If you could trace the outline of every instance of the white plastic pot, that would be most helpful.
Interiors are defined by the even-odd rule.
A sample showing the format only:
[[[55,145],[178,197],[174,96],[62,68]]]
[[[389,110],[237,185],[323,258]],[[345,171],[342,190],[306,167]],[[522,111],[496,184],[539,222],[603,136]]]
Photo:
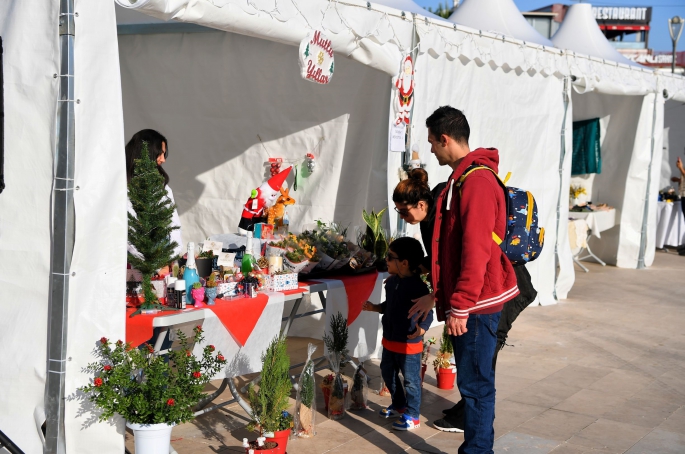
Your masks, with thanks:
[[[170,450],[170,438],[173,425],[165,424],[139,424],[131,423],[127,421],[126,425],[133,430],[134,436],[135,450],[136,454],[169,454]]]

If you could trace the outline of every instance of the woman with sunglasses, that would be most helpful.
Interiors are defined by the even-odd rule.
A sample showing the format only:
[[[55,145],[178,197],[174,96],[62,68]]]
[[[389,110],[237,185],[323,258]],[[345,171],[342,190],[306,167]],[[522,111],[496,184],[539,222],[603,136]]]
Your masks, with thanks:
[[[412,225],[419,224],[423,243],[427,253],[422,266],[424,272],[429,272],[431,268],[431,249],[428,245],[432,244],[433,238],[433,231],[436,209],[434,202],[447,185],[444,181],[431,190],[428,184],[428,173],[419,167],[408,172],[408,178],[400,182],[396,187],[393,193],[393,201],[395,205],[395,210],[404,221]],[[497,331],[498,340],[493,361],[494,370],[498,353],[504,346],[509,331],[514,321],[523,309],[533,302],[538,294],[532,286],[531,277],[524,265],[514,267],[520,294],[515,298],[504,305]],[[449,432],[463,432],[464,426],[464,400],[462,399],[453,407],[443,411],[445,417],[434,422],[434,426],[439,430]],[[430,312],[435,305],[434,296],[430,294],[414,300],[414,305],[409,312],[409,318],[419,314],[420,319]],[[453,260],[461,260],[457,257]]]
[[[145,129],[135,133],[125,147],[127,180],[129,184],[134,174],[135,164],[136,160],[142,157],[143,142],[147,142],[149,157],[157,163],[157,169],[164,179],[165,187],[168,197],[172,203],[175,203],[172,191],[169,185],[169,176],[162,167],[169,155],[168,144],[167,140],[163,135],[156,131],[151,129]],[[174,209],[172,217],[172,226],[178,226],[179,228],[172,231],[170,240],[177,242],[177,247],[174,252],[175,255],[181,255],[183,250],[183,245],[180,220],[177,209]],[[129,201],[129,211],[133,210]]]

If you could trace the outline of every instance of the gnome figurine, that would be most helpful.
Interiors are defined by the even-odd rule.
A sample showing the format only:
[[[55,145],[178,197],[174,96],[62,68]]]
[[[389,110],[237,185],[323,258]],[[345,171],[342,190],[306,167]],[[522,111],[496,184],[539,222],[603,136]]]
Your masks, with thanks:
[[[253,189],[250,197],[244,207],[239,224],[239,232],[244,235],[249,231],[253,231],[253,225],[262,222],[266,222],[268,208],[272,207],[276,202],[280,194],[280,190],[292,168],[293,167],[289,167],[268,179],[259,188]]]

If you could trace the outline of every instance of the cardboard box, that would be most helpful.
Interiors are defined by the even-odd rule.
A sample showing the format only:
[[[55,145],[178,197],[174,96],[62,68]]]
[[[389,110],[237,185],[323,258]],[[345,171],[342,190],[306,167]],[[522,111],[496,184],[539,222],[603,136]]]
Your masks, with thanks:
[[[261,239],[273,239],[274,226],[271,224],[262,223],[258,223],[254,225],[254,237]]]

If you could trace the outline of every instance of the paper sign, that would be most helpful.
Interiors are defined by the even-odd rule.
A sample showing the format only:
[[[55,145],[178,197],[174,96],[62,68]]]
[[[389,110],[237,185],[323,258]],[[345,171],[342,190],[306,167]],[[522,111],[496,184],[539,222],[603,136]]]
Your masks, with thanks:
[[[390,133],[390,151],[395,152],[400,152],[405,151],[405,143],[406,127],[404,123],[397,125],[392,125]]]
[[[234,265],[235,257],[236,253],[229,253],[219,252],[218,255],[217,266],[233,267]]]
[[[219,255],[219,253],[221,253],[223,246],[223,242],[219,241],[210,241],[206,240],[208,241],[204,241],[202,248],[202,252],[211,251],[209,250],[213,251],[214,255]]]

